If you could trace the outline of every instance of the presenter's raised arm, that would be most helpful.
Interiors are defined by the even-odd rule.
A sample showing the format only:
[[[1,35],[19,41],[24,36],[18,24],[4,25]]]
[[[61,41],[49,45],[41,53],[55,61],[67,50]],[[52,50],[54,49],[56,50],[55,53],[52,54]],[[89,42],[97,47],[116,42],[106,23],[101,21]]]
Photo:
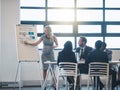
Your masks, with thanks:
[[[43,40],[40,36],[39,40],[38,40],[34,42],[24,41],[25,44],[28,45],[36,46],[41,43],[42,39]]]

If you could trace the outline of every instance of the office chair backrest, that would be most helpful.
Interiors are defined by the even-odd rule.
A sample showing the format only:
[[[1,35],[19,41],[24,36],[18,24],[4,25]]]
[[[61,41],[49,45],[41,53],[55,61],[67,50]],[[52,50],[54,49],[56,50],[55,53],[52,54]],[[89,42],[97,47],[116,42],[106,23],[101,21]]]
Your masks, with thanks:
[[[89,75],[92,76],[109,76],[109,63],[97,62],[93,62],[89,64]]]

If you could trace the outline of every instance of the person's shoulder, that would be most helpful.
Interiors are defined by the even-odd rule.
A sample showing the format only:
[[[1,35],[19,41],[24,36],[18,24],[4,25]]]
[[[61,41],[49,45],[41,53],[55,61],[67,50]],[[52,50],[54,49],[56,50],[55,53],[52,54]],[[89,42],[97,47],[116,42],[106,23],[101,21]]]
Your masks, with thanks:
[[[52,37],[55,38],[56,38],[56,35],[52,34]]]
[[[106,49],[106,51],[111,52],[113,51],[110,49]]]
[[[108,49],[106,49],[106,51],[108,54],[112,54],[112,50]]]
[[[101,52],[102,54],[107,56],[107,52]]]
[[[86,46],[87,48],[92,49],[94,49],[90,46]]]
[[[94,49],[92,47],[88,46],[86,46],[87,50],[92,51]]]
[[[79,52],[80,51],[80,47],[77,47],[75,52]]]
[[[56,35],[53,34],[52,36],[55,41],[57,39]]]

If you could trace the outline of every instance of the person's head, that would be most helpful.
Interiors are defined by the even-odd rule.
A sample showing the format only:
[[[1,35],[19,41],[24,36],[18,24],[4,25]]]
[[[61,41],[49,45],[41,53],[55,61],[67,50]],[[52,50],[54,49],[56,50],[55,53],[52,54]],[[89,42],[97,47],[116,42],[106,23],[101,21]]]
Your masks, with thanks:
[[[80,37],[78,42],[79,46],[84,47],[86,45],[87,41],[88,40],[84,37]]]
[[[54,40],[51,28],[50,26],[45,26],[44,28],[44,32],[47,37],[51,39],[49,40]]]
[[[49,36],[53,35],[52,34],[52,31],[50,26],[45,26],[44,29],[44,33]]]
[[[101,50],[104,51],[106,48],[107,44],[104,42],[102,42]]]
[[[66,52],[72,51],[73,48],[72,43],[71,41],[66,41],[68,42],[65,42],[63,51],[68,51]]]
[[[102,41],[101,40],[97,40],[95,43],[95,48],[97,49],[101,49],[102,43]]]

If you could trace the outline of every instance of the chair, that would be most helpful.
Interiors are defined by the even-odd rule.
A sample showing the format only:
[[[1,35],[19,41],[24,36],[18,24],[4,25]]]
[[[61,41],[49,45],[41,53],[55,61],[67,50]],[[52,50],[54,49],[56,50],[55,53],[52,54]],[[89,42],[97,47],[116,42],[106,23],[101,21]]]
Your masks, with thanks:
[[[117,76],[117,80],[120,81],[120,64],[117,64],[116,66]],[[116,90],[119,90],[120,86],[120,85],[116,87]],[[119,61],[120,61],[120,60],[119,59]]]
[[[79,75],[80,77],[80,74],[78,74],[78,64],[77,63],[67,62],[61,62],[60,61],[59,65],[58,69],[59,67],[58,71],[57,82],[57,86],[56,84],[57,88],[56,86],[57,90],[58,90],[59,81],[59,77],[65,77],[65,82],[67,86],[66,85],[66,90],[68,89],[67,80],[68,75],[69,76],[73,76],[74,78],[74,90],[76,89],[77,76]]]
[[[92,79],[93,76],[95,79],[94,86],[95,84],[95,90],[97,90],[97,80],[99,76],[99,78],[102,77],[106,77],[104,78],[105,80],[105,90],[108,90],[108,85],[112,86],[111,85],[111,81],[110,82],[110,84],[109,84],[109,80],[111,80],[111,79],[108,78],[110,78],[109,75],[109,63],[95,62],[93,62],[89,64],[89,72],[88,77],[89,77],[87,85],[88,90],[89,90],[90,81],[89,83],[90,77]],[[110,87],[110,89],[111,89],[111,88]]]

